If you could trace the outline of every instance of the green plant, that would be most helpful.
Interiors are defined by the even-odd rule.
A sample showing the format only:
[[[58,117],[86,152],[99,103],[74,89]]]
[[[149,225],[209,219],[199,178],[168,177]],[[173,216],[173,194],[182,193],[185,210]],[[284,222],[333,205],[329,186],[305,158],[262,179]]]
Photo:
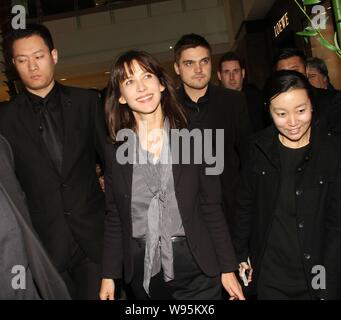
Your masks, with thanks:
[[[297,35],[302,36],[306,39],[309,37],[313,37],[316,36],[319,42],[326,48],[336,53],[339,58],[341,58],[341,51],[339,41],[340,36],[336,31],[334,37],[334,43],[332,44],[322,35],[321,30],[316,27],[312,20],[307,13],[305,6],[314,5],[321,3],[321,0],[303,0],[303,6],[297,1],[299,0],[294,0],[299,8],[307,18],[310,23],[311,24],[302,31],[296,33]],[[334,10],[340,10],[340,0],[332,0]],[[339,32],[341,32],[340,25],[340,21],[338,21],[337,27]],[[335,13],[336,17],[340,17],[340,12]]]

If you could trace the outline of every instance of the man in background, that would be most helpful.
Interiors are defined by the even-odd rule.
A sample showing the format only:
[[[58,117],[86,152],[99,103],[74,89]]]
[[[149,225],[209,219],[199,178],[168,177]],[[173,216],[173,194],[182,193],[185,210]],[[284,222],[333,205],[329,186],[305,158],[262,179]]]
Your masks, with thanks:
[[[330,82],[328,69],[326,64],[323,60],[316,57],[311,57],[313,58],[308,58],[306,62],[307,64],[307,76],[309,81],[311,85],[317,88],[323,89],[336,90]]]
[[[246,98],[248,109],[249,114],[252,126],[254,132],[261,130],[265,127],[265,112],[261,92],[256,86],[246,83],[246,71],[244,65],[238,55],[233,52],[226,52],[221,58],[219,62],[218,70],[217,74],[218,78],[221,82],[222,86],[229,89],[238,91],[244,93]]]

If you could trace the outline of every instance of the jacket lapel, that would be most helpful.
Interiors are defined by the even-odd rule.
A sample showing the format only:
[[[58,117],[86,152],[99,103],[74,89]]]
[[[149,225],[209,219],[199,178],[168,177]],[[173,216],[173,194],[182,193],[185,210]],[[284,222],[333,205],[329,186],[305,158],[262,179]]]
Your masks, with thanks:
[[[18,118],[19,122],[21,122],[23,128],[25,129],[29,136],[34,142],[37,146],[38,148],[42,148],[38,138],[39,136],[37,130],[31,122],[30,119],[32,119],[33,115],[31,114],[34,112],[30,109],[31,107],[29,102],[26,98],[25,94],[23,92],[22,94],[22,98],[19,102],[19,107]]]
[[[117,159],[118,155],[117,156],[118,148],[121,147],[121,146],[125,148],[126,147],[121,144],[113,144],[114,152],[113,158],[112,161],[112,172],[116,172],[119,174],[121,174],[126,185],[128,193],[130,194],[132,186],[133,165],[134,164],[130,163],[120,164]],[[128,152],[128,150],[125,151]]]
[[[122,166],[122,173],[124,177],[124,179],[126,183],[127,188],[128,188],[130,194],[132,187],[132,181],[133,169],[133,165],[128,163]]]
[[[260,138],[256,140],[256,144],[259,148],[265,155],[273,166],[278,169],[280,168],[280,157],[278,147],[278,132],[274,125],[273,125],[269,127],[268,127],[264,133]]]
[[[180,137],[173,135],[175,134],[170,134],[170,143],[172,162],[172,166],[174,183],[174,187],[175,189],[181,177],[182,165],[182,140],[178,138]],[[175,138],[180,142],[177,144],[173,144],[172,138],[173,139]],[[175,146],[179,148],[179,150],[174,150]]]
[[[75,129],[77,121],[77,108],[74,104],[70,97],[70,93],[67,87],[60,85],[61,97],[62,110],[64,130],[63,149],[62,173],[62,177],[66,178],[65,177],[69,171],[72,164],[71,157],[77,144],[77,139],[75,133]]]

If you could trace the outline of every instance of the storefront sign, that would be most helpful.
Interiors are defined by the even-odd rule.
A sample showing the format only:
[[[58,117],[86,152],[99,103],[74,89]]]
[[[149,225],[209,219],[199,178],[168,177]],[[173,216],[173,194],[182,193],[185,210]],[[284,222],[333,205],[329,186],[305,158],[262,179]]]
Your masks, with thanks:
[[[278,37],[280,33],[284,31],[284,29],[288,27],[289,23],[288,11],[282,17],[276,24],[274,27],[275,37]]]

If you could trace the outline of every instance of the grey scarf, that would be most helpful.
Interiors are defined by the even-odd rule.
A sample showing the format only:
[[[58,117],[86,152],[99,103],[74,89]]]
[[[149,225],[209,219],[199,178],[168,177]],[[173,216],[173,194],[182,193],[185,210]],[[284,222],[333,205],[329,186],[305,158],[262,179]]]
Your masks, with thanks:
[[[152,199],[149,206],[147,216],[147,229],[144,263],[144,274],[143,287],[149,296],[149,291],[150,279],[161,271],[162,266],[164,278],[166,282],[174,279],[173,252],[171,237],[167,223],[170,219],[167,219],[168,209],[167,185],[172,173],[172,168],[169,138],[169,124],[166,118],[164,125],[164,135],[163,143],[158,163],[154,164],[151,159],[152,154],[148,153],[144,150],[142,150],[139,143],[136,143],[139,147],[138,155],[139,159],[143,158],[145,164],[138,164],[140,167],[148,188],[153,195]]]

